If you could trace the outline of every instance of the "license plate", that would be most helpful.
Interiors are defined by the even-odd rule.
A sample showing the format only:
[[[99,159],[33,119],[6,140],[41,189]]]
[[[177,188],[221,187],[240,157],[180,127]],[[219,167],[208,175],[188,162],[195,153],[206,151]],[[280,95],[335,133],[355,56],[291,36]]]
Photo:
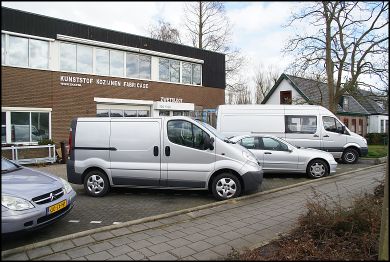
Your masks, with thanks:
[[[66,207],[67,205],[67,200],[64,200],[54,205],[49,207],[48,212],[48,214],[51,214],[56,212]]]

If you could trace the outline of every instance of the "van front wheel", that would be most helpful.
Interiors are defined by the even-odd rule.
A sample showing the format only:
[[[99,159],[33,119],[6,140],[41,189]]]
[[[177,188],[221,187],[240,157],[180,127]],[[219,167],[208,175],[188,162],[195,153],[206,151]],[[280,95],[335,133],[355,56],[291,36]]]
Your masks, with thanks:
[[[107,177],[102,171],[98,170],[92,170],[87,173],[87,174],[84,180],[84,188],[87,194],[94,197],[99,197],[103,196],[108,192],[109,188],[109,183]]]
[[[359,157],[359,153],[355,149],[351,148],[346,148],[342,156],[342,161],[347,164],[352,164],[356,163]]]
[[[215,198],[219,200],[224,200],[233,198],[239,196],[241,193],[241,184],[237,177],[232,174],[228,173],[223,173],[218,175],[213,179],[212,186],[212,192]]]

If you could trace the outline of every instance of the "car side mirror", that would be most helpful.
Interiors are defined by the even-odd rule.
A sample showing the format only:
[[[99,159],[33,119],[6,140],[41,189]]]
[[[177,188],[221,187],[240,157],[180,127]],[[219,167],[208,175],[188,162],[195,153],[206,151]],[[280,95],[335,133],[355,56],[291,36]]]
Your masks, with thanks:
[[[205,147],[205,149],[208,149],[213,150],[214,148],[213,144],[214,142],[214,138],[207,135],[205,135],[204,143]]]

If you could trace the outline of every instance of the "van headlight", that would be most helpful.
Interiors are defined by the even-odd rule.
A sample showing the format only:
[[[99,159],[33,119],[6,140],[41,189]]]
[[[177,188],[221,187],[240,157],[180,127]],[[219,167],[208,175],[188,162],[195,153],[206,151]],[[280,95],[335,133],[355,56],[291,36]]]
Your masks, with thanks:
[[[9,209],[19,211],[34,208],[34,206],[28,201],[24,199],[17,197],[10,196],[6,195],[2,195],[1,201],[3,206]]]
[[[257,160],[250,152],[242,151],[243,157],[247,160],[253,162],[257,164]]]
[[[60,178],[62,183],[63,183],[65,191],[67,194],[73,190],[71,186],[68,182],[69,181],[67,181],[62,178]]]

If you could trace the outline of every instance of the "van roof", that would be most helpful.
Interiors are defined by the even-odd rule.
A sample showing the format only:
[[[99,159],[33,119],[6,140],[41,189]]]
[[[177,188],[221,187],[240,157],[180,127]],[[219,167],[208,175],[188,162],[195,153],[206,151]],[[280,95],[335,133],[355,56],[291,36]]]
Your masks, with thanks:
[[[217,109],[219,111],[221,111],[225,109],[243,110],[248,109],[277,109],[290,109],[290,110],[294,109],[299,110],[299,109],[308,110],[319,110],[323,112],[330,113],[331,113],[328,109],[322,106],[318,105],[279,105],[273,104],[269,105],[265,104],[243,104],[235,105],[226,104],[222,105],[219,105]]]

